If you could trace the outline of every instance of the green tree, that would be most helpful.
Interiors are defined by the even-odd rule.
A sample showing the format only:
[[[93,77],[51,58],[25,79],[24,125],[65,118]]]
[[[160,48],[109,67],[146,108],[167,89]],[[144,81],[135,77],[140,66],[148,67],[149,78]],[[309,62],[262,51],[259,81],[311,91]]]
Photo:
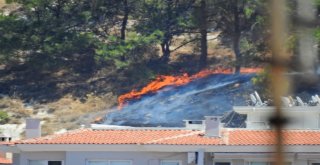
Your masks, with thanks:
[[[264,6],[263,0],[250,1],[246,0],[216,0],[212,1],[204,0],[148,0],[144,1],[122,0],[80,0],[76,2],[72,0],[7,0],[8,3],[19,3],[21,8],[7,16],[0,14],[0,32],[5,35],[0,35],[0,58],[8,61],[12,59],[21,59],[43,65],[55,66],[68,61],[77,61],[90,62],[90,66],[95,66],[95,57],[113,61],[117,67],[130,64],[143,56],[143,45],[151,49],[159,43],[163,54],[160,59],[164,62],[168,62],[172,51],[171,47],[174,37],[187,33],[195,33],[200,34],[200,38],[195,38],[187,42],[200,41],[201,45],[200,62],[200,68],[205,67],[207,62],[207,38],[208,28],[224,31],[221,36],[225,39],[232,38],[233,48],[236,55],[236,70],[239,71],[242,61],[241,41],[243,37],[250,44],[255,43],[254,35],[247,35],[254,29],[259,29],[263,20],[263,12],[259,12]],[[127,25],[129,21],[135,22],[133,28]],[[216,27],[211,27],[212,23]]]
[[[123,39],[116,36],[110,36],[107,43],[101,42],[100,42],[95,51],[98,56],[98,59],[110,60],[114,62],[117,68],[122,68],[126,67],[132,63],[142,62],[144,59],[142,58],[143,52],[147,48],[152,47],[153,45],[158,43],[161,39],[163,35],[161,31],[156,31],[151,34],[147,36],[140,35],[136,33],[132,32],[124,42]]]
[[[179,35],[188,31],[187,29],[191,22],[192,7],[196,0],[181,0],[183,1],[175,0],[149,0],[142,3],[143,10],[140,14],[141,16],[140,23],[136,28],[137,32],[143,33],[148,35],[153,33],[158,30],[162,32],[163,36],[160,43],[162,54],[161,61],[168,63],[171,51],[170,46],[171,46],[173,37]]]
[[[130,14],[139,17],[136,6],[142,4],[142,2],[127,0],[111,0],[107,1],[101,0],[80,0],[76,2],[69,0],[8,0],[9,3],[15,2],[21,4],[21,10],[11,14],[14,16],[1,16],[0,21],[0,25],[4,24],[0,31],[4,31],[7,35],[0,37],[0,47],[3,53],[8,54],[4,57],[12,57],[13,54],[22,54],[26,61],[36,62],[42,65],[57,65],[66,61],[76,61],[91,62],[87,67],[92,67],[95,63],[95,58],[109,60],[113,61],[117,67],[126,65],[130,63],[132,59],[137,59],[138,54],[131,56],[134,49],[137,53],[137,49],[143,50],[142,45],[154,44],[156,37],[159,41],[163,36],[157,29],[153,29],[152,32],[141,35],[135,32],[132,33],[131,38],[126,38],[127,26]],[[10,48],[6,45],[12,45]],[[143,53],[139,52],[141,57]]]
[[[239,73],[241,66],[244,63],[243,58],[243,53],[241,47],[241,43],[242,39],[246,39],[249,43],[253,43],[257,49],[261,49],[265,48],[266,42],[265,38],[267,34],[265,18],[267,17],[267,6],[266,1],[262,0],[257,0],[253,1],[249,0],[233,0],[229,1],[225,0],[215,0],[214,2],[215,10],[211,17],[214,21],[216,25],[216,29],[220,29],[222,32],[222,36],[225,43],[231,42],[234,53],[236,58],[235,65],[235,69],[236,73]]]
[[[57,61],[72,60],[76,58],[75,54],[80,54],[89,56],[88,52],[92,51],[93,43],[93,30],[87,32],[89,21],[94,19],[89,12],[90,4],[83,0],[76,3],[70,0],[11,0],[10,2],[20,3],[21,7],[20,11],[17,11],[10,16],[3,16],[8,18],[12,17],[16,18],[14,23],[12,23],[6,32],[8,34],[12,33],[17,34],[17,40],[20,44],[14,44],[12,39],[6,43],[17,46],[13,48],[8,48],[12,51],[7,51],[8,55],[15,54],[22,54],[26,61],[37,59],[42,59],[42,64],[50,64],[54,65]],[[13,24],[18,24],[18,29],[14,28]],[[0,24],[4,24],[6,21],[1,20]],[[2,49],[6,49],[4,45],[0,45]],[[47,62],[43,60],[47,58]]]
[[[4,35],[0,35],[0,63],[5,63],[18,56],[17,51],[14,51],[21,49],[24,41],[22,39],[20,34],[23,33],[24,29],[24,21],[18,20],[16,16],[9,16],[1,15],[0,13],[0,33]]]

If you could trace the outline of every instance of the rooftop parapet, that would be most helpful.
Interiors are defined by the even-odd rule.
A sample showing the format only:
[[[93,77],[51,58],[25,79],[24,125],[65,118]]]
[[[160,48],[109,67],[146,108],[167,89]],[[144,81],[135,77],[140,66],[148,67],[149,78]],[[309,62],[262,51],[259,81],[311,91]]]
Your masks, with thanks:
[[[317,94],[312,96],[311,97],[308,101],[304,102],[299,96],[294,97],[290,96],[285,97],[284,95],[282,98],[281,97],[283,107],[287,107],[302,106],[320,106],[320,98]],[[255,93],[250,94],[250,100],[247,101],[247,105],[249,106],[256,107],[265,107],[274,105],[272,100],[263,101],[257,91],[253,92]]]

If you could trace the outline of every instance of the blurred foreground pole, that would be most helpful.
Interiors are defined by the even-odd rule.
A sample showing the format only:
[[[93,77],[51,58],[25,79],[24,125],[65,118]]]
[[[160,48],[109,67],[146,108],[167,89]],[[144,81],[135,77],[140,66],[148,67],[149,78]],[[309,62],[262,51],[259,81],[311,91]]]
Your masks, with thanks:
[[[270,78],[271,82],[271,89],[275,106],[275,113],[271,120],[271,124],[274,126],[276,134],[276,148],[275,165],[284,165],[283,146],[283,141],[282,130],[286,120],[285,119],[281,110],[281,96],[283,96],[287,93],[288,87],[288,81],[284,75],[287,70],[287,65],[289,61],[289,56],[286,51],[285,44],[287,27],[286,8],[286,0],[270,0],[271,14],[271,18],[272,28],[271,26],[272,34],[271,42],[272,54],[272,58]]]
[[[270,75],[271,81],[271,90],[272,90],[275,107],[275,113],[271,121],[275,129],[276,133],[276,154],[275,159],[276,165],[284,165],[283,145],[283,141],[282,130],[287,121],[283,114],[281,110],[282,105],[281,101],[281,97],[287,94],[289,88],[289,84],[287,79],[284,74],[287,72],[287,67],[290,61],[290,56],[286,50],[287,27],[286,8],[286,0],[272,0],[271,2],[272,40],[271,38],[272,56],[273,58],[271,71]],[[315,6],[311,0],[297,0],[297,17],[296,21],[298,36],[299,54],[299,58],[301,66],[302,74],[311,77],[315,77],[315,72],[317,68],[316,64],[318,63],[317,54],[317,50],[314,38],[313,37],[313,30],[315,26],[316,14],[316,10]]]

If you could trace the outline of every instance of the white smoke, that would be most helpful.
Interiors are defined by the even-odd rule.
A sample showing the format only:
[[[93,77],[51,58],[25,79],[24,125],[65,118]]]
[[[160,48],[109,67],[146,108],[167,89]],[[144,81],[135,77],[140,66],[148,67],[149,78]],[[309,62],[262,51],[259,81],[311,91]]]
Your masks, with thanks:
[[[196,80],[186,85],[178,87],[167,87],[161,90],[156,93],[147,95],[138,100],[130,102],[128,106],[124,107],[121,111],[115,110],[107,115],[105,124],[139,126],[183,126],[182,120],[187,119],[200,120],[209,115],[223,115],[226,111],[231,111],[234,104],[239,105],[245,105],[246,101],[245,97],[249,95],[253,90],[253,86],[251,83],[251,79],[255,74],[239,75],[229,75],[219,74]]]

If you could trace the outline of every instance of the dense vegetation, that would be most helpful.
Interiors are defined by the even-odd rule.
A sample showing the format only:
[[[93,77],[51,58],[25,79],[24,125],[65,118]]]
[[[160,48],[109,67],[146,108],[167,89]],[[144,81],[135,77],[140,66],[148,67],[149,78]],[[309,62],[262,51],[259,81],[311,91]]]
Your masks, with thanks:
[[[15,61],[31,62],[36,63],[36,67],[43,68],[51,68],[63,66],[65,61],[76,61],[80,58],[86,62],[90,61],[92,66],[100,61],[110,61],[116,68],[125,68],[134,63],[144,62],[152,57],[152,52],[158,45],[162,50],[155,54],[158,58],[154,59],[165,64],[169,62],[171,53],[180,47],[173,49],[174,37],[185,34],[194,36],[189,40],[182,43],[199,42],[200,48],[199,68],[205,67],[207,62],[207,31],[222,31],[221,37],[232,39],[233,48],[237,58],[237,66],[241,64],[241,43],[246,42],[248,49],[256,49],[261,48],[253,44],[264,36],[261,32],[265,24],[266,14],[265,5],[262,0],[251,1],[247,0],[235,0],[231,1],[221,0],[212,1],[202,0],[151,0],[143,1],[121,0],[111,0],[107,1],[97,0],[92,1],[86,0],[75,1],[69,0],[7,0],[8,3],[15,3],[20,6],[9,14],[1,14],[0,20],[1,34],[0,43],[1,63],[6,64]],[[257,36],[253,35],[255,31],[261,34]]]
[[[223,46],[232,49],[235,55],[235,61],[231,59],[228,67],[236,67],[236,72],[245,64],[249,64],[244,60],[263,56],[267,52],[265,38],[267,37],[266,22],[267,14],[266,5],[263,0],[217,0],[213,1],[203,0],[150,0],[144,1],[122,0],[82,0],[78,1],[66,0],[6,0],[7,3],[16,7],[8,13],[4,7],[0,19],[0,62],[6,69],[6,73],[18,73],[15,71],[24,71],[17,77],[21,83],[25,80],[29,85],[31,81],[37,83],[49,78],[54,78],[53,73],[64,71],[62,75],[76,76],[76,79],[88,79],[94,77],[98,79],[109,78],[112,71],[115,80],[120,82],[122,89],[114,88],[116,93],[122,93],[131,88],[133,84],[141,84],[161,73],[171,74],[182,71],[189,72],[195,72],[221,62],[214,58],[208,60],[208,33],[221,33],[217,36],[221,41]],[[21,84],[16,84],[13,79],[7,78],[11,80],[10,85],[3,83],[1,93],[22,97],[23,93],[17,91]],[[180,58],[171,54],[179,55],[178,51],[193,46],[193,51],[187,53],[193,57],[183,62],[179,60],[173,61]],[[43,90],[58,90],[46,85]],[[70,92],[81,97],[84,93]],[[85,93],[100,92],[92,89]],[[71,90],[62,92],[62,96]],[[56,82],[50,85],[56,86]],[[189,63],[188,67],[184,63]],[[121,80],[121,76],[126,78]]]

